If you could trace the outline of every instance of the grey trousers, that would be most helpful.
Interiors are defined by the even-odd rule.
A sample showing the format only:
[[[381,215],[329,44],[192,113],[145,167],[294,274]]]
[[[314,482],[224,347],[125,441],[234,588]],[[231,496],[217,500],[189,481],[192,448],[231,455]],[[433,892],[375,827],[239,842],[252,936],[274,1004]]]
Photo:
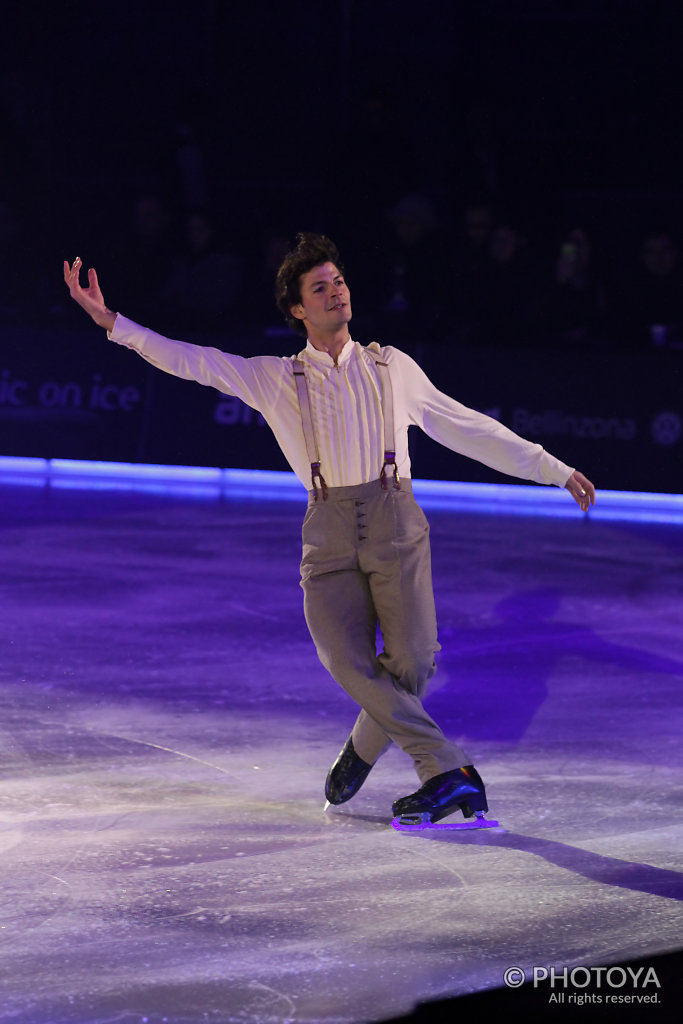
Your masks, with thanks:
[[[306,621],[322,664],[361,708],[351,736],[357,754],[371,765],[393,741],[411,757],[421,783],[436,775],[471,763],[459,746],[449,741],[423,707],[421,699],[435,670],[434,654],[439,650],[432,582],[428,522],[413,496],[410,480],[403,480],[400,489],[382,489],[379,481],[349,487],[329,488],[327,500],[315,502],[311,492],[302,531],[303,547],[301,574]],[[383,636],[384,650],[378,654],[376,644],[378,622]]]

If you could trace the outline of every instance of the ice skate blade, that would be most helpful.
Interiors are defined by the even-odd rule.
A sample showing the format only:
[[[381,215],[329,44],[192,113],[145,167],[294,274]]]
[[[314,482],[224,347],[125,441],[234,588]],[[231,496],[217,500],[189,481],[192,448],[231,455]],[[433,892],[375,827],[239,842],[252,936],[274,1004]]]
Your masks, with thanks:
[[[416,814],[408,814],[400,815],[391,822],[393,829],[400,831],[438,830],[459,831],[492,828],[501,828],[500,823],[495,820],[485,818],[482,812],[478,812],[473,821],[454,822],[450,823],[445,821],[432,822],[428,813]]]

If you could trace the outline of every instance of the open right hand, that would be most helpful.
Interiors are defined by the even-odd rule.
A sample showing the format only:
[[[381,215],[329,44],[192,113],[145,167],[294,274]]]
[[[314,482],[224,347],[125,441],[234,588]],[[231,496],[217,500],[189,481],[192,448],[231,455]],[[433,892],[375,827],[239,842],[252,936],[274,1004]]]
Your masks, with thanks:
[[[98,282],[96,271],[91,268],[88,272],[89,287],[83,288],[80,283],[79,276],[82,265],[82,260],[78,256],[70,267],[68,261],[64,261],[64,279],[72,297],[92,318],[99,325],[110,331],[113,327],[117,315],[106,307]]]

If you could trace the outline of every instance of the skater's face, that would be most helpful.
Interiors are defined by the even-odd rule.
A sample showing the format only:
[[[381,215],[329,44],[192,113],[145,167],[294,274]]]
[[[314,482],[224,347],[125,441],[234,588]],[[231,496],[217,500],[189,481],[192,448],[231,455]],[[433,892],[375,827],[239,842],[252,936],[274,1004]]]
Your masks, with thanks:
[[[341,273],[333,263],[327,262],[303,274],[300,279],[301,302],[291,308],[294,317],[303,321],[309,334],[316,336],[333,334],[347,325],[351,319],[350,292]]]

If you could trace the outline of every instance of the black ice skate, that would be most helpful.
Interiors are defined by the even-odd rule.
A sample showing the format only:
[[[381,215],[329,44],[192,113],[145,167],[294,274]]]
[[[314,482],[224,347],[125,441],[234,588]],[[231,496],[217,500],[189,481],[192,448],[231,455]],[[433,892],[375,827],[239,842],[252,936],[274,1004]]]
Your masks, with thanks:
[[[461,810],[465,818],[476,818],[473,822],[459,823],[443,827],[460,829],[498,827],[500,823],[484,818],[488,807],[483,781],[473,766],[467,766],[437,776],[429,780],[416,792],[394,802],[392,810],[395,817],[392,824],[397,830],[430,827],[455,811]]]
[[[329,804],[338,805],[347,801],[353,797],[361,787],[373,766],[362,760],[356,753],[350,736],[328,774],[325,785],[325,794],[328,802],[325,806],[325,810]]]

